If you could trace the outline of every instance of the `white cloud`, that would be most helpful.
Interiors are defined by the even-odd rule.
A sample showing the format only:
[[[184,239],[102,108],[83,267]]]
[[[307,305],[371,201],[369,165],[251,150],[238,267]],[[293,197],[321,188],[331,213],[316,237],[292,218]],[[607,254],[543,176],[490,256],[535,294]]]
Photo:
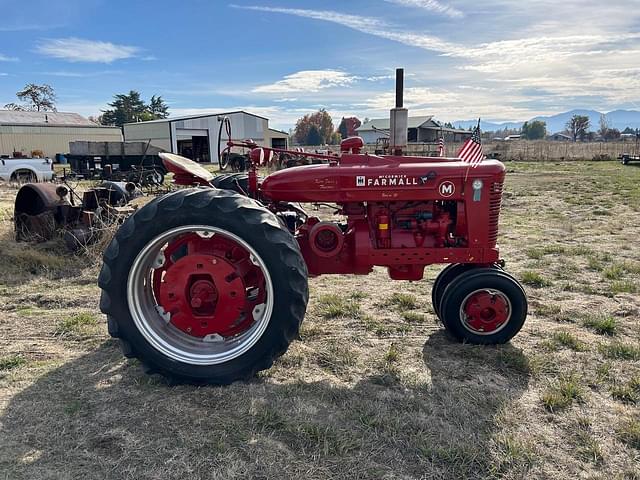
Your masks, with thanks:
[[[41,41],[37,47],[37,51],[42,54],[50,57],[59,58],[72,62],[84,62],[111,63],[118,60],[134,57],[140,50],[138,47],[114,44],[109,42],[95,41],[77,38],[64,38],[62,39],[49,39]]]
[[[437,0],[384,0],[390,3],[408,7],[417,7],[429,11],[445,15],[452,18],[460,18],[464,16],[463,12],[451,6],[444,4]]]
[[[327,69],[329,70],[311,70],[301,71],[285,76],[283,79],[271,84],[256,87],[251,91],[254,93],[262,93],[285,94],[300,92],[317,92],[324,89],[339,86],[345,86],[350,84],[357,80],[357,78],[341,71]]]
[[[263,12],[285,14],[338,24],[360,32],[384,38],[424,49],[446,53],[452,53],[459,50],[460,46],[444,41],[437,37],[419,33],[409,33],[393,26],[380,19],[364,16],[345,14],[335,11],[300,9],[258,6],[241,6],[232,4],[230,7]]]
[[[66,71],[56,71],[40,72],[44,75],[60,77],[77,78],[81,78],[96,77],[106,75],[124,74],[125,72],[117,70],[105,70],[101,71],[86,72]]]
[[[11,62],[19,61],[18,60],[18,58],[14,57],[10,57],[2,54],[0,54],[0,61]]]
[[[258,6],[236,7],[255,11],[289,15],[337,24],[356,31],[435,53],[442,59],[423,57],[424,66],[407,64],[408,71],[417,73],[410,86],[422,90],[427,101],[412,106],[447,119],[472,118],[476,113],[492,119],[523,120],[542,113],[551,113],[578,107],[593,108],[605,111],[622,107],[640,109],[639,40],[640,10],[631,8],[630,2],[615,1],[605,7],[593,0],[566,0],[560,4],[553,0],[525,3],[508,0],[487,0],[482,3],[459,0],[456,5],[467,5],[470,10],[465,19],[465,29],[455,31],[455,41],[450,41],[453,30],[438,36],[418,31],[377,18],[351,15],[333,11]],[[392,104],[391,93],[369,92],[368,98],[363,98],[353,89],[349,89],[354,98],[353,103],[363,107],[363,115],[368,115]],[[386,0],[408,6],[428,3],[421,0]],[[439,85],[450,85],[446,90],[434,88]],[[340,94],[338,88],[325,93]],[[487,30],[486,22],[490,20],[492,28]]]

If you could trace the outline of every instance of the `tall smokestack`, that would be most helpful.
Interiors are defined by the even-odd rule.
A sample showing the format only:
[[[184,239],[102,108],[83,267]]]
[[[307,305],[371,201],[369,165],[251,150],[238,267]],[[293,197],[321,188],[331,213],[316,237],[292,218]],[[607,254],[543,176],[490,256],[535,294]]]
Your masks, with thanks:
[[[396,101],[395,108],[403,108],[403,101],[404,79],[404,68],[396,68]]]
[[[407,146],[408,136],[408,110],[403,107],[404,73],[404,68],[396,68],[396,106],[390,112],[390,136],[389,143],[391,155],[402,155]]]

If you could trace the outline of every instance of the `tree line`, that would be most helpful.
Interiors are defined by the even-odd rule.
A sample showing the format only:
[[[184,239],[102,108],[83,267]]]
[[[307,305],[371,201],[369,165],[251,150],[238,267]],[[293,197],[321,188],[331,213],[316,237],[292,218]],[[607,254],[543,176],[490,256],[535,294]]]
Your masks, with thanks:
[[[102,125],[122,126],[126,123],[130,123],[168,118],[170,109],[162,97],[154,95],[146,103],[138,91],[132,90],[127,93],[113,95],[113,101],[97,116],[88,118]],[[343,117],[337,129],[335,129],[331,116],[324,108],[299,118],[292,132],[295,142],[301,145],[336,145],[343,139],[357,134],[356,129],[363,123],[356,117]],[[14,102],[4,105],[5,109],[20,111],[55,112],[57,99],[54,89],[48,84],[41,85],[30,83],[15,94],[20,103]],[[632,129],[628,128],[621,132],[615,128],[611,128],[604,114],[600,116],[598,132],[592,132],[589,116],[575,115],[565,125],[566,133],[575,141],[594,141],[597,135],[605,141],[618,140],[622,134],[637,133]],[[547,135],[546,122],[538,120],[524,122],[519,132],[522,138],[530,140],[544,139]],[[442,125],[446,128],[453,128],[452,124],[448,122]],[[495,132],[484,132],[489,136]]]
[[[96,117],[90,115],[89,119],[102,125],[108,125],[121,126],[127,123],[167,118],[169,114],[169,108],[161,96],[153,95],[148,103],[144,101],[138,91],[133,90],[125,94],[115,94],[112,102],[107,105],[112,108],[104,110]],[[47,84],[40,85],[29,83],[24,88],[17,92],[16,96],[20,103],[14,102],[5,104],[4,109],[19,111],[57,112],[56,103],[57,98],[53,88]]]

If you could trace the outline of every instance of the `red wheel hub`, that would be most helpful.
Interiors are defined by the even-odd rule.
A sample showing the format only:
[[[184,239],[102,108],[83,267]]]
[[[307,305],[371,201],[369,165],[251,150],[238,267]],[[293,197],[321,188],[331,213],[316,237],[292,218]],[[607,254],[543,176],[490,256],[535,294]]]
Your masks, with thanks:
[[[469,296],[463,306],[463,310],[466,317],[465,323],[471,329],[477,332],[486,333],[491,333],[496,331],[502,327],[510,318],[510,308],[508,300],[502,293],[485,290],[476,292]]]
[[[189,234],[176,240],[167,246],[164,252],[164,264],[159,268],[155,269],[152,277],[155,296],[159,306],[168,314],[172,325],[189,335],[201,338],[212,334],[226,337],[239,334],[250,328],[254,321],[253,312],[255,307],[265,301],[264,274],[251,260],[249,252],[236,242],[221,235],[215,235],[210,238],[203,238],[195,234]]]

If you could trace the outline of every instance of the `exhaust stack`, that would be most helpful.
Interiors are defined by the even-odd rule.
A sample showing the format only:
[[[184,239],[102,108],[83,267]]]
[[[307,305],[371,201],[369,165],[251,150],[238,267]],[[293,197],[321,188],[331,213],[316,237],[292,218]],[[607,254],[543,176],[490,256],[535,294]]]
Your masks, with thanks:
[[[404,68],[396,68],[396,107],[390,110],[390,138],[389,143],[391,155],[402,155],[407,146],[408,136],[408,110],[403,107],[404,73]]]

